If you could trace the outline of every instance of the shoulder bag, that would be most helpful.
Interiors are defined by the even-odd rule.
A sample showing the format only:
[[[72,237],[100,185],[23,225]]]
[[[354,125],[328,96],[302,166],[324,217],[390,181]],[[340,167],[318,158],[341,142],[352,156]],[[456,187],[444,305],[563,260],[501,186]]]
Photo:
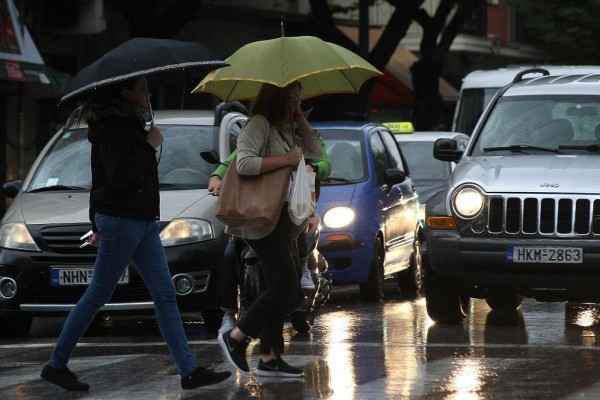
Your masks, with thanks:
[[[218,219],[231,228],[257,228],[276,224],[289,190],[291,167],[285,167],[273,170],[256,175],[239,175],[236,165],[237,161],[237,155],[226,171],[220,186],[216,215]],[[267,145],[267,153],[271,147]]]

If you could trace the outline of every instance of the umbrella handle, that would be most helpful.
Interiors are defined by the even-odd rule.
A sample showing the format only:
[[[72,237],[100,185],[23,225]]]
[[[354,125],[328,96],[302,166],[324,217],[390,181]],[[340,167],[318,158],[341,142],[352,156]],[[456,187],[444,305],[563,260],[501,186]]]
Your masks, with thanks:
[[[151,127],[155,126],[154,125],[154,116],[150,98],[149,88],[148,85],[147,79],[144,75],[144,80],[146,96],[147,97],[148,107],[150,112],[151,118]]]

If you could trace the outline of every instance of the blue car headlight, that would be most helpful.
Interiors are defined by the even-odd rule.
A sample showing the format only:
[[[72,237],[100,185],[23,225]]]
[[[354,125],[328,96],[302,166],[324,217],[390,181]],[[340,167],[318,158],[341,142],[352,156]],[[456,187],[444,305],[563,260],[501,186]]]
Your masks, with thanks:
[[[162,231],[160,236],[163,247],[185,244],[204,241],[214,239],[214,232],[210,222],[202,219],[186,218],[172,220]]]
[[[353,209],[349,207],[343,206],[339,206],[330,209],[326,211],[323,217],[323,224],[330,228],[342,228],[347,226],[353,223],[355,219],[355,213]]]

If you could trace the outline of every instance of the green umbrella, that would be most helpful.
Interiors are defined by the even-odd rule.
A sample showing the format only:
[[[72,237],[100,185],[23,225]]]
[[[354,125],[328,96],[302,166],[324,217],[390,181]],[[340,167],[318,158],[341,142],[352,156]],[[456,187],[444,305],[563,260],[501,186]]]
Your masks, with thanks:
[[[380,71],[358,55],[340,46],[312,36],[301,36],[297,37],[286,37],[249,43],[239,49],[226,60],[231,65],[210,72],[194,89],[192,93],[206,92],[214,94],[224,101],[244,100],[256,97],[263,83],[269,83],[280,87],[284,87],[297,80],[302,83],[301,98],[305,99],[319,95],[334,93],[357,93],[364,82],[373,77],[381,75]]]

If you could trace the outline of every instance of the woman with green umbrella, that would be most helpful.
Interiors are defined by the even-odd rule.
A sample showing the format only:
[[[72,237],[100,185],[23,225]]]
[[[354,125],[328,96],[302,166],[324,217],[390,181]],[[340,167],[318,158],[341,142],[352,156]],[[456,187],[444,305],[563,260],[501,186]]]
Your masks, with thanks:
[[[299,282],[294,257],[294,240],[301,230],[290,220],[286,201],[275,226],[251,228],[226,228],[227,233],[243,238],[257,254],[266,277],[267,287],[255,300],[234,329],[221,334],[218,339],[227,359],[242,373],[249,373],[249,368],[246,358],[246,350],[250,338],[260,338],[260,357],[256,371],[257,376],[284,377],[301,377],[305,372],[286,363],[281,356],[284,350],[283,328],[286,312],[294,294],[298,293]],[[285,87],[264,84],[256,99],[253,110],[254,116],[250,118],[239,136],[237,145],[238,153],[235,167],[240,175],[255,175],[277,169],[298,165],[302,157],[311,159],[320,156],[322,149],[319,139],[319,133],[313,130],[300,109],[300,96],[301,86],[297,81]],[[297,135],[292,129],[294,121],[298,125]]]

